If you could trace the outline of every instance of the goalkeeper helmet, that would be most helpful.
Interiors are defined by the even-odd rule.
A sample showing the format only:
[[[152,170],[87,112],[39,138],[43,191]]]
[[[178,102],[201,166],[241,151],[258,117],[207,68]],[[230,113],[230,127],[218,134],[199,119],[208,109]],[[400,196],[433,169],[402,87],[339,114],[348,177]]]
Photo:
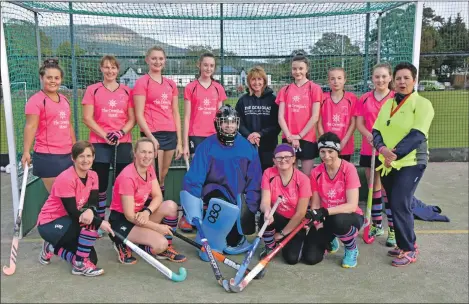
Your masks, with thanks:
[[[223,105],[217,112],[214,121],[214,125],[217,133],[217,137],[222,144],[226,146],[233,146],[236,137],[239,129],[240,119],[237,114],[236,110],[229,105]]]

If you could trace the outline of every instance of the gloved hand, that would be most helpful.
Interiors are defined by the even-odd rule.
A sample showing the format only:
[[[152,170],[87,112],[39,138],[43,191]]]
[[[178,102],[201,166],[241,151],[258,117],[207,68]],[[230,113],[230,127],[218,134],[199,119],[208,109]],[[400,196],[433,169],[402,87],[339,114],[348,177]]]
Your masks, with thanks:
[[[106,137],[110,142],[117,143],[125,134],[123,130],[118,130],[120,131],[116,131],[107,133]]]
[[[306,218],[311,219],[312,219],[313,222],[317,222],[321,223],[325,221],[326,217],[329,216],[329,213],[327,209],[323,207],[319,208],[321,209],[314,209],[308,210],[305,216]]]

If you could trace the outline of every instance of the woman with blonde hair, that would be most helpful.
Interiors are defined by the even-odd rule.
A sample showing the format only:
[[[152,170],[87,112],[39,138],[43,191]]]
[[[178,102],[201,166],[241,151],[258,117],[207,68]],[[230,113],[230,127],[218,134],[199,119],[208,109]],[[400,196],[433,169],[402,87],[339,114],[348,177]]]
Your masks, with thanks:
[[[278,136],[281,130],[278,121],[278,106],[275,102],[276,97],[273,93],[273,91],[268,85],[268,81],[266,73],[263,68],[258,65],[249,70],[247,77],[247,85],[250,92],[245,94],[238,100],[235,108],[240,118],[240,125],[239,132],[245,137],[254,145],[258,146],[258,152],[263,173],[268,168],[273,166],[273,152],[278,143]]]

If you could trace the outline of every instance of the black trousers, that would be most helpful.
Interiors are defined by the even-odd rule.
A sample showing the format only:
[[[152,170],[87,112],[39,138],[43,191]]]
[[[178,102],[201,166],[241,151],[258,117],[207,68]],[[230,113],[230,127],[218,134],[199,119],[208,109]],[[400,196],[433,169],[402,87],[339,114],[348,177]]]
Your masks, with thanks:
[[[99,191],[100,193],[105,192],[107,191],[109,180],[109,172],[111,164],[109,163],[93,163],[92,167],[92,171],[93,170],[97,173],[99,182]],[[120,173],[128,164],[126,163],[116,163],[116,178]],[[111,180],[112,184],[115,182]]]
[[[412,202],[414,198],[414,194],[418,184],[426,168],[426,165],[416,165],[414,166],[404,167],[399,170],[393,170],[387,175],[380,178],[386,191],[388,199],[393,216],[394,226],[397,246],[404,251],[415,251],[414,245],[416,241],[416,236],[414,230],[414,216],[412,210]]]
[[[324,228],[317,230],[313,224],[308,233],[303,229],[298,232],[287,244],[282,251],[283,259],[289,264],[293,265],[299,262],[301,258],[304,263],[309,265],[313,265],[323,261],[325,250],[330,250],[330,242],[334,239],[335,235],[343,235],[349,232],[352,225],[359,230],[363,223],[363,216],[355,213],[349,214],[338,214],[327,217],[324,223]],[[274,229],[277,233],[286,226],[290,220],[276,213],[274,215],[274,223],[268,226],[267,231]],[[264,215],[261,213],[260,226],[264,224]]]

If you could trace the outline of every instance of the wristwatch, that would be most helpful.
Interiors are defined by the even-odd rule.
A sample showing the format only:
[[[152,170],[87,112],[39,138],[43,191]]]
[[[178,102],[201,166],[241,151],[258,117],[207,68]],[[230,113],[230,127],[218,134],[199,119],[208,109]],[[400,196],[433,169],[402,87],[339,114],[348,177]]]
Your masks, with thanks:
[[[142,210],[142,212],[146,210],[147,211],[148,211],[151,216],[152,214],[152,212],[148,207],[144,207]]]

